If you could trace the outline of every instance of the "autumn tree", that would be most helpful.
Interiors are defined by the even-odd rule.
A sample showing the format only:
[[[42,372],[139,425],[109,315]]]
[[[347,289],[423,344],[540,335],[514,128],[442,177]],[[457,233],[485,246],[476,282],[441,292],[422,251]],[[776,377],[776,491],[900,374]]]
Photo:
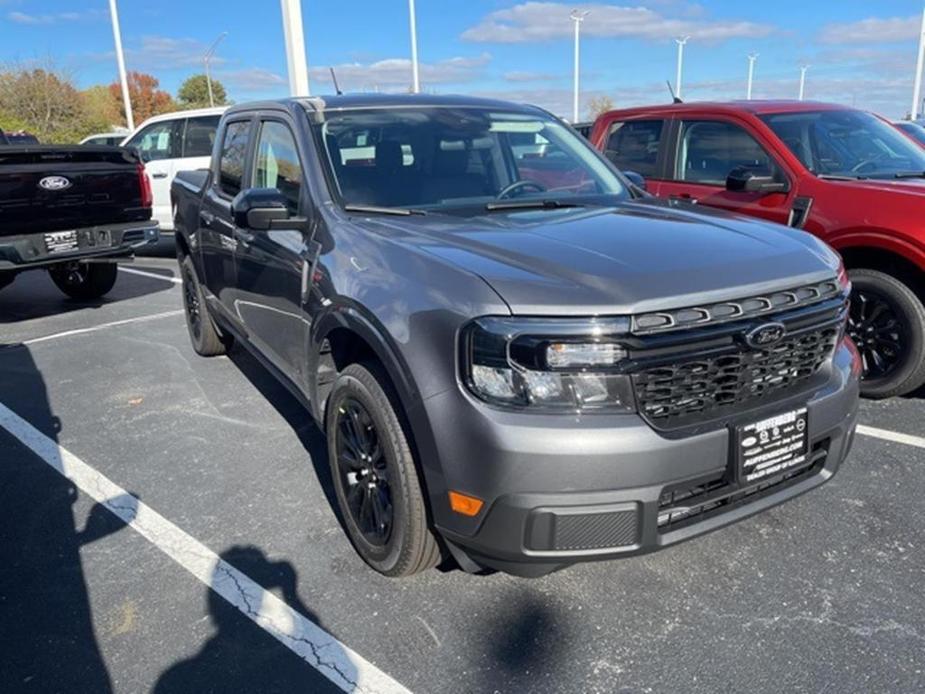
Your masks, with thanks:
[[[71,78],[67,73],[49,64],[42,67],[11,67],[0,72],[0,127],[11,130],[22,128],[35,134],[41,142],[56,143],[70,143],[78,141],[99,124],[94,122]]]
[[[205,74],[196,74],[184,81],[177,94],[179,103],[182,108],[203,108],[211,106],[213,100],[215,106],[222,106],[228,104],[226,91],[223,85],[217,79],[211,78],[212,98],[210,102],[208,81]]]
[[[159,82],[153,75],[132,71],[127,74],[129,96],[130,96],[133,114],[136,125],[153,116],[177,110],[177,106],[168,92],[159,89]],[[121,86],[118,81],[109,86],[110,92],[118,101],[123,120],[125,120]]]
[[[601,95],[593,97],[589,101],[587,107],[591,120],[595,120],[599,116],[615,108],[615,105],[611,98],[605,95]]]
[[[80,94],[89,119],[94,122],[100,124],[99,131],[109,131],[114,127],[126,125],[121,105],[121,91],[118,99],[113,95],[109,87],[102,85],[96,85],[84,90]]]

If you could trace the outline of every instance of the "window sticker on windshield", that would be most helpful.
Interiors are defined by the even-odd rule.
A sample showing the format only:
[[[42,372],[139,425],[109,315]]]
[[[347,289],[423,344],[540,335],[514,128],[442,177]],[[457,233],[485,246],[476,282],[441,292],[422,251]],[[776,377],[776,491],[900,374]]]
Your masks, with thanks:
[[[496,121],[491,123],[489,130],[493,132],[520,133],[536,133],[541,132],[544,128],[544,124],[540,122],[534,121],[515,122],[511,121]]]

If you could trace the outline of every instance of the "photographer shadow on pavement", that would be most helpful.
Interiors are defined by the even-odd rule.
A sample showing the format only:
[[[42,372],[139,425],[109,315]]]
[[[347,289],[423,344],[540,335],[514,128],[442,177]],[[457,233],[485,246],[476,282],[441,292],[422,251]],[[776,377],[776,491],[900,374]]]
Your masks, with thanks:
[[[70,480],[60,474],[63,464],[55,446],[44,447],[51,452],[44,461],[1,424],[21,418],[56,443],[62,425],[52,411],[44,380],[27,347],[0,348],[0,480],[0,650],[0,692],[112,692],[112,684],[98,643],[80,549],[121,529],[125,525],[100,503],[85,511],[89,503]],[[125,507],[138,502],[133,496],[108,501]],[[75,518],[87,514],[83,530],[78,532]]]
[[[343,691],[278,641],[241,612],[241,607],[262,623],[264,619],[272,619],[274,624],[287,626],[286,632],[294,641],[307,644],[312,634],[303,633],[298,621],[266,604],[261,591],[252,584],[243,585],[220,563],[213,573],[213,589],[207,592],[207,607],[216,631],[197,654],[172,666],[162,674],[154,690],[154,694],[165,694],[219,692],[223,694],[253,694],[259,692],[307,692],[318,693]],[[265,590],[278,590],[280,598],[292,609],[318,626],[320,622],[302,601],[297,592],[297,574],[291,563],[284,561],[270,561],[259,548],[252,546],[235,546],[222,553],[221,559],[242,573]],[[357,676],[348,656],[333,639],[308,646],[308,654],[323,661],[319,668],[335,668],[344,682],[356,682]],[[237,606],[229,602],[218,593],[227,589],[230,580],[240,598]]]

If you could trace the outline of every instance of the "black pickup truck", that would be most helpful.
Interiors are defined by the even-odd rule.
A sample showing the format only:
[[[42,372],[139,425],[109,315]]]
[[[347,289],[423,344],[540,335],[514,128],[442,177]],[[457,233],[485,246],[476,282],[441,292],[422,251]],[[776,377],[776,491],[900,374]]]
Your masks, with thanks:
[[[152,203],[151,186],[137,153],[117,147],[0,146],[0,288],[10,284],[18,273],[33,269],[45,269],[59,288],[68,296],[85,300],[98,298],[110,291],[116,281],[118,260],[131,257],[136,248],[158,242],[157,224],[151,221]]]
[[[171,187],[187,320],[193,348],[202,355],[220,354],[234,341],[253,352],[299,399],[326,433],[334,491],[347,533],[363,559],[389,577],[407,575],[435,565],[445,550],[467,571],[489,567],[534,576],[580,561],[634,555],[666,547],[781,503],[830,479],[848,454],[856,425],[860,358],[845,330],[850,284],[838,255],[815,237],[790,228],[656,200],[637,188],[567,124],[538,108],[480,99],[427,95],[365,95],[234,105],[220,122],[210,171],[180,173]]]

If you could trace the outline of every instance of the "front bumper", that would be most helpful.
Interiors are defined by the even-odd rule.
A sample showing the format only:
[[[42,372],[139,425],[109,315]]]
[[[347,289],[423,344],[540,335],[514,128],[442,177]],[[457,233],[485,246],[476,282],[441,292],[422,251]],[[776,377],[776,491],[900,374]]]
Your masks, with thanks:
[[[428,477],[435,523],[456,557],[470,568],[486,566],[521,575],[540,575],[576,562],[648,553],[724,526],[785,501],[824,483],[833,476],[850,450],[857,419],[859,387],[851,368],[852,354],[842,344],[816,381],[797,394],[749,409],[709,427],[668,434],[658,433],[636,415],[589,416],[531,415],[492,410],[455,391],[430,398],[425,405],[435,431],[442,432],[436,443],[440,461],[438,486],[444,493],[435,493],[432,470]],[[808,408],[810,464],[784,479],[773,478],[748,487],[729,481],[734,463],[730,441],[733,427],[804,406]],[[473,519],[452,513],[443,501],[449,488],[487,500],[484,509]],[[685,505],[703,504],[704,510],[676,522],[666,522],[666,508],[675,508],[671,493],[680,490],[705,490],[702,496],[689,498]]]
[[[155,221],[144,221],[82,228],[73,230],[76,246],[62,251],[51,250],[44,232],[23,235],[0,237],[0,271],[20,271],[67,262],[112,258],[122,258],[131,256],[138,249],[158,242],[159,230]]]

